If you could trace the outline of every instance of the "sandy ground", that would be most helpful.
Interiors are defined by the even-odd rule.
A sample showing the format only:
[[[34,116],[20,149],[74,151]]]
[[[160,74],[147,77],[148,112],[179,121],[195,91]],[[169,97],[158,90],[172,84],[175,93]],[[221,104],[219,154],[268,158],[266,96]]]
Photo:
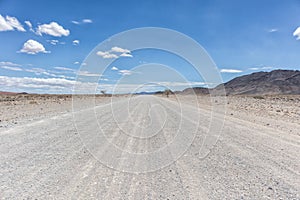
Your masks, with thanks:
[[[294,134],[300,135],[300,131],[291,129],[288,127],[296,124],[300,124],[300,95],[277,95],[275,96],[269,95],[265,96],[226,96],[226,116],[241,119],[265,126],[267,126]],[[210,96],[206,95],[201,95],[197,96],[197,102],[194,96],[185,95],[180,97],[186,104],[197,105],[201,108],[208,110],[211,110],[212,107],[218,105],[218,102],[214,102],[214,101]],[[176,96],[170,96],[169,100],[170,99],[176,101]]]
[[[196,99],[190,96],[172,97],[139,96],[128,99],[123,97],[115,98],[114,104],[110,104],[110,98],[99,97],[96,101],[97,107],[92,107],[94,100],[89,97],[78,97],[75,102],[75,109],[72,114],[72,98],[65,96],[2,97],[1,105],[0,152],[0,199],[300,199],[300,161],[299,157],[300,145],[300,115],[300,96],[236,97],[228,97],[226,103],[227,109],[225,118],[219,109],[214,115],[214,123],[210,122],[212,105],[218,107],[219,102],[214,99],[213,104],[208,96],[200,96]],[[209,134],[209,130],[213,130],[224,122],[221,134]]]

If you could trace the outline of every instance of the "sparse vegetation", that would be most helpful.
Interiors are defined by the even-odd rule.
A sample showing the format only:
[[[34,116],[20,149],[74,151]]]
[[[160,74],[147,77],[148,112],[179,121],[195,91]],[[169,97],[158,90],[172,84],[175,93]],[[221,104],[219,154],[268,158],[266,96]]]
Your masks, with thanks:
[[[103,96],[106,96],[106,90],[102,90],[100,91]]]
[[[266,99],[262,96],[253,96],[254,99]]]
[[[169,89],[166,89],[164,92],[164,93],[167,97],[168,98],[170,94],[174,93]]]

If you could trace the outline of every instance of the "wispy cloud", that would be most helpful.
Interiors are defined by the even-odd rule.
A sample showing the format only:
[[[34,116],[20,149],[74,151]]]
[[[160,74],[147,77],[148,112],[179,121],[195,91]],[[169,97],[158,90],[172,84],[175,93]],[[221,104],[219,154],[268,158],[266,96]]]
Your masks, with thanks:
[[[24,69],[20,68],[21,65],[15,63],[3,61],[1,61],[0,64],[0,68],[13,71],[24,71],[22,70]]]
[[[117,46],[113,47],[110,50],[106,51],[99,51],[98,50],[97,55],[100,56],[105,59],[115,58],[124,57],[133,57],[130,50],[119,47],[115,47]]]
[[[252,67],[247,69],[250,70],[254,70],[252,71],[263,70],[269,70],[274,68],[275,67],[267,66],[261,66],[259,67]]]
[[[80,71],[76,74],[79,76],[83,76],[96,77],[101,76],[101,74],[93,73],[86,71]]]
[[[23,32],[25,32],[26,31],[22,25],[18,20],[18,19],[14,17],[7,16],[4,18],[1,14],[0,16],[0,31],[10,31],[17,30]]]
[[[90,19],[84,19],[83,18],[82,23],[91,23],[94,22]]]
[[[133,57],[131,54],[127,53],[124,53],[120,54],[120,57]]]
[[[16,77],[0,76],[0,86],[5,89],[8,88],[11,90],[20,89],[55,89],[55,91],[66,90],[67,88],[70,92],[70,90],[76,82],[72,80],[70,80],[59,78],[42,78],[22,77]]]
[[[65,71],[76,71],[74,69],[63,67],[54,67],[54,69]]]
[[[269,29],[268,32],[271,33],[278,32],[278,29],[276,28],[271,28],[273,29]]]
[[[30,39],[31,40],[26,41],[24,44],[22,48],[19,52],[30,54],[35,55],[33,54],[42,53],[50,53],[50,51],[46,51],[43,45],[40,43],[34,40]]]
[[[220,72],[223,73],[239,73],[244,72],[242,70],[232,69],[221,69]]]
[[[90,19],[84,19],[77,21],[75,20],[71,21],[72,23],[77,25],[84,24],[92,23],[94,22]]]
[[[60,25],[56,22],[52,22],[48,24],[43,24],[38,26],[36,33],[39,35],[46,34],[57,37],[66,36],[68,36],[70,33],[71,32],[67,29],[66,29]]]
[[[293,36],[296,37],[296,40],[300,40],[300,27],[299,27],[293,32]]]
[[[131,75],[133,72],[129,70],[119,70],[119,74],[124,75],[122,76]]]
[[[80,41],[78,40],[73,40],[72,44],[76,46],[77,45],[79,45]]]
[[[21,65],[14,63],[5,61],[1,61],[0,64],[1,66],[5,65],[6,66],[21,66]]]
[[[57,40],[45,40],[48,42],[53,45],[56,45],[60,42]]]
[[[17,71],[23,71],[23,69],[19,67],[6,66],[4,65],[5,66],[0,66],[0,68],[8,70]]]
[[[28,27],[31,32],[34,32],[32,24],[30,21],[24,21],[24,22]]]

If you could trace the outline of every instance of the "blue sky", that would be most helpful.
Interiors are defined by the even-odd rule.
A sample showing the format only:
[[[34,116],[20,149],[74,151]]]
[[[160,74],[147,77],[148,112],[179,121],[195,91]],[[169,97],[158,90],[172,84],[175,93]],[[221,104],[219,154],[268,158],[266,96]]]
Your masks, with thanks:
[[[188,0],[182,1],[155,0],[151,1],[54,1],[26,1],[0,0],[0,91],[7,91],[49,93],[70,93],[76,77],[76,72],[86,57],[99,43],[120,32],[135,28],[146,27],[161,27],[176,30],[192,38],[205,48],[216,64],[224,81],[227,81],[234,77],[257,71],[269,71],[275,69],[300,69],[300,61],[299,57],[300,47],[300,27],[300,1],[296,0],[282,1],[278,0],[248,1],[233,0],[225,1],[192,1]],[[114,64],[114,69],[107,70],[102,79],[105,86],[114,85],[121,77],[133,75],[131,68],[137,65],[137,57],[146,62],[154,62],[166,64],[181,74],[189,81],[196,85],[201,85],[202,80],[185,61],[162,52],[145,51],[143,52],[130,52],[131,57],[120,57]],[[186,86],[182,86],[173,89],[181,89]],[[112,87],[103,89],[110,91]],[[157,76],[161,74],[158,69]]]

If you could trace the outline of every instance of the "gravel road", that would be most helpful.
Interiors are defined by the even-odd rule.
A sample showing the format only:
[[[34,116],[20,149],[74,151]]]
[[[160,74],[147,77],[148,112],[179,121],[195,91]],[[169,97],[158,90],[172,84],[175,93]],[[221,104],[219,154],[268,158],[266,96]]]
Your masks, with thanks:
[[[68,113],[42,119],[5,130],[0,132],[0,199],[184,199],[300,199],[300,136],[248,121],[230,116],[226,116],[222,133],[209,133],[209,131],[219,126],[223,121],[223,115],[219,113],[215,114],[215,118],[212,122],[212,113],[208,110],[183,102],[177,102],[166,98],[151,96],[137,96],[129,99],[119,97],[116,102],[99,104],[95,108],[81,109]],[[289,128],[296,132],[300,128],[299,124],[294,124]]]

